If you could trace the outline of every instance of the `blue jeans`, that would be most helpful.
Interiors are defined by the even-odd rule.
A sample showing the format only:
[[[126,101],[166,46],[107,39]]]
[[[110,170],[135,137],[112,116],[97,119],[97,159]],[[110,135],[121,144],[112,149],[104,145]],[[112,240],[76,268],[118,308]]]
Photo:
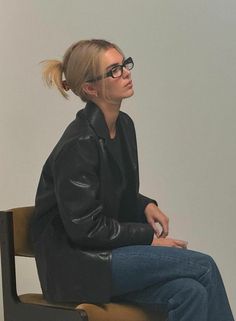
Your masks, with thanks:
[[[166,247],[157,247],[145,245],[138,245],[119,248],[112,250],[112,301],[124,301],[147,306],[157,307],[166,312],[169,321],[234,321],[223,283],[218,269],[213,259],[209,256],[195,251]]]

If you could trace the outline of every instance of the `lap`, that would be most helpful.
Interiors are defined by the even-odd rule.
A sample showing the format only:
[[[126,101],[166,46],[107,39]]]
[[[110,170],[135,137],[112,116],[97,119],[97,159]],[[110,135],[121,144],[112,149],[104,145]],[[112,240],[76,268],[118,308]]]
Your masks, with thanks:
[[[189,250],[166,247],[157,247],[146,245],[138,245],[134,246],[130,246],[114,249],[112,252],[112,276],[113,294],[115,295],[139,290],[155,285],[160,286],[167,282],[180,278],[191,278],[198,280],[200,276],[207,272],[210,267],[212,259],[208,255],[198,252]]]
[[[179,292],[181,289],[181,296],[186,299],[191,296],[196,297],[195,295],[202,297],[203,301],[207,299],[207,291],[200,283],[193,279],[185,278],[179,278],[174,280],[166,282],[165,284],[158,286],[154,285],[144,288],[144,289],[126,293],[119,296],[114,297],[113,300],[117,302],[122,301],[130,302],[141,305],[148,306],[153,308],[157,308],[161,311],[166,311],[168,305]]]

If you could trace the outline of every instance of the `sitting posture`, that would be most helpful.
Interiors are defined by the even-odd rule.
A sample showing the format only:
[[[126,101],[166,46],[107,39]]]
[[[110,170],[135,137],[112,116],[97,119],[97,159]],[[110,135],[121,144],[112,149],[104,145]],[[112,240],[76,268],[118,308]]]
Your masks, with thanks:
[[[189,250],[185,241],[168,238],[168,218],[159,208],[157,202],[139,193],[139,175],[136,137],[133,121],[128,115],[120,110],[122,100],[134,94],[131,72],[134,65],[132,57],[126,58],[118,46],[105,40],[94,39],[81,41],[72,45],[66,52],[62,62],[57,60],[48,60],[44,62],[44,78],[49,86],[56,86],[65,98],[69,89],[86,103],[86,107],[78,112],[74,121],[68,126],[48,158],[43,168],[36,196],[36,209],[31,226],[31,231],[36,257],[38,272],[44,296],[50,302],[81,302],[102,303],[123,301],[157,308],[166,312],[170,321],[234,321],[222,280],[216,264],[210,256]]]

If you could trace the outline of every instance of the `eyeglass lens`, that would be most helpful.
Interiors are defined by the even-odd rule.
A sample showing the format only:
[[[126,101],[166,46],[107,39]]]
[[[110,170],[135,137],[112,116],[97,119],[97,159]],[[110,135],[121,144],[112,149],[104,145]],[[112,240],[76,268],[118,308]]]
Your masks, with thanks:
[[[116,66],[111,69],[112,75],[112,77],[116,78],[121,76],[123,72],[123,68],[126,68],[127,70],[131,70],[133,67],[134,66],[132,58],[127,58],[129,59],[126,59],[122,65],[120,65]]]

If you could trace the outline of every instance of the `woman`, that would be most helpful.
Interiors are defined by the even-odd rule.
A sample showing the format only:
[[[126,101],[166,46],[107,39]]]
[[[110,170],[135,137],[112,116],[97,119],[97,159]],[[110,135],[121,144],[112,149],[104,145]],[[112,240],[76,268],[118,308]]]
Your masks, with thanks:
[[[87,103],[84,109],[78,112],[76,118],[67,128],[47,160],[43,168],[36,196],[36,210],[32,225],[32,233],[39,276],[45,298],[50,301],[86,302],[102,303],[121,300],[163,308],[168,314],[168,320],[197,321],[232,321],[233,318],[221,278],[215,263],[209,256],[188,250],[184,241],[168,238],[168,218],[158,207],[157,202],[139,194],[139,181],[136,137],[133,123],[128,115],[120,111],[122,100],[133,95],[133,87],[130,70],[135,66],[131,57],[125,59],[123,53],[115,44],[102,40],[85,40],[73,44],[66,52],[62,62],[51,60],[45,62],[44,78],[49,86],[55,85],[65,98],[69,89]],[[156,223],[160,224],[162,228],[159,233]]]

